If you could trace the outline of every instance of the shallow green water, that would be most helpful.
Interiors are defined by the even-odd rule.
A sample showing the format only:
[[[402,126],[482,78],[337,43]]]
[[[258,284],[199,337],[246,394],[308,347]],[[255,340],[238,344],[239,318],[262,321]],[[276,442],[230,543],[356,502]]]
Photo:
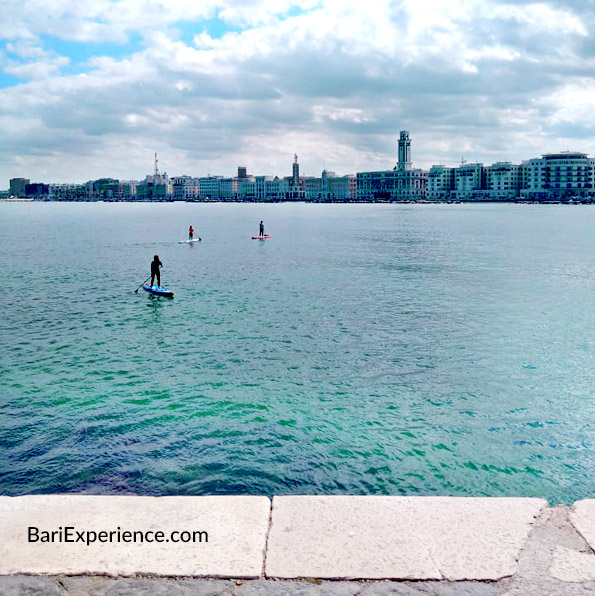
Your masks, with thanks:
[[[435,495],[527,495],[565,502],[593,495],[595,471],[595,376],[594,369],[595,208],[587,206],[469,205],[29,204],[0,204],[0,251],[4,265],[0,349],[0,494],[64,492],[163,494],[258,494],[325,493]],[[133,291],[147,277],[149,264],[156,252],[164,263],[162,282],[176,292],[173,301]],[[195,245],[178,244],[191,223],[204,241]],[[262,218],[272,238],[264,242],[250,240]]]

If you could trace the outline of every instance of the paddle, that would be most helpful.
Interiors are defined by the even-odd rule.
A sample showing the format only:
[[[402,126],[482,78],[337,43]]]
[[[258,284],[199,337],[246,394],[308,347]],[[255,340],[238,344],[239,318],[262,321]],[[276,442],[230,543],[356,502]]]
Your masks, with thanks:
[[[142,282],[134,292],[137,293],[140,288],[152,277],[150,275],[147,279]]]

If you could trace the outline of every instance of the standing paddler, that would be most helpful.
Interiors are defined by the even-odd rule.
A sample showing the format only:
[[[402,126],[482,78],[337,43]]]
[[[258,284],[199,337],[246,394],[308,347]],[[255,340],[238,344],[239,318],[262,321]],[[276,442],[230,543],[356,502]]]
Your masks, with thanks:
[[[158,255],[154,255],[153,261],[151,263],[151,287],[155,286],[154,285],[154,279],[157,278],[157,287],[161,287],[160,280],[160,268],[163,264],[160,260]]]

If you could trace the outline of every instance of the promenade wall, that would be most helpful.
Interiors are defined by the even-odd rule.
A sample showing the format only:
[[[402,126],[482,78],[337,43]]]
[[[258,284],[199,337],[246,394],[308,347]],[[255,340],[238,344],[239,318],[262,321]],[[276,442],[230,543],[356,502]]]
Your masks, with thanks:
[[[161,576],[206,578],[295,580],[303,577],[324,580],[417,580],[459,582],[470,581],[495,582],[519,573],[519,559],[533,539],[534,549],[548,553],[547,574],[557,582],[595,582],[595,500],[582,500],[570,507],[549,507],[544,499],[359,496],[277,496],[273,498],[254,496],[141,497],[133,496],[33,495],[18,497],[0,497],[0,575],[104,575],[116,577]]]

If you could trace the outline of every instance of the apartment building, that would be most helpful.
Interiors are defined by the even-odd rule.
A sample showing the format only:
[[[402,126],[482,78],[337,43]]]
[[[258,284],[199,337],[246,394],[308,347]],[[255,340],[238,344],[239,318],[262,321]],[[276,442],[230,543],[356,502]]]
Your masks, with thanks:
[[[444,165],[433,165],[427,174],[426,191],[426,199],[433,201],[443,201],[451,199],[451,194],[454,189],[455,169]]]
[[[485,168],[486,189],[490,200],[513,200],[519,196],[523,183],[523,166],[510,163],[511,162],[498,162]]]
[[[521,191],[521,198],[528,200],[555,201],[575,199],[591,199],[595,197],[595,159],[589,158],[586,153],[566,151],[558,153],[545,154],[540,158],[536,158],[523,162],[523,187]]]

